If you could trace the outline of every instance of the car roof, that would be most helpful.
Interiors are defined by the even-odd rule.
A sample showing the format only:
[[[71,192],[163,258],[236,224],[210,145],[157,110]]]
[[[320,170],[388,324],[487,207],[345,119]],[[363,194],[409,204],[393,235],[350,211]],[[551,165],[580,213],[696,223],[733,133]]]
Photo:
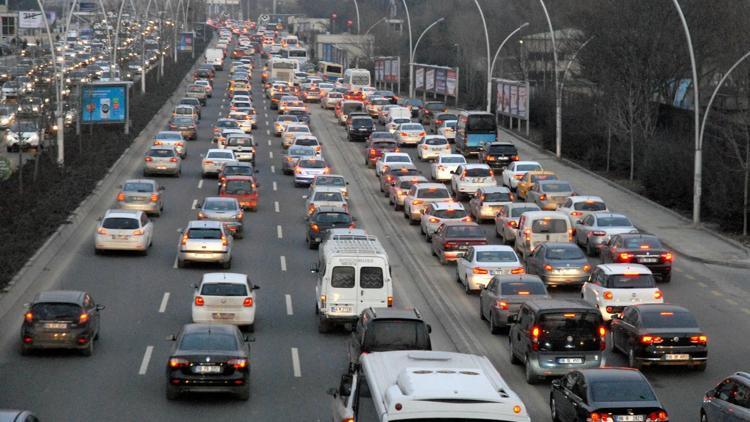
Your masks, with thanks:
[[[370,320],[398,319],[403,320],[416,320],[423,321],[421,315],[417,309],[404,309],[380,307],[370,307],[365,310],[370,316]]]
[[[641,264],[629,263],[611,263],[609,264],[603,264],[597,265],[597,268],[603,270],[605,274],[609,275],[613,275],[629,273],[641,274],[645,275],[648,274],[652,274],[651,270],[645,266]]]
[[[425,189],[438,189],[447,190],[447,188],[445,184],[439,183],[429,182],[427,183],[419,183],[415,185],[414,185],[418,190]]]
[[[53,303],[73,303],[80,304],[82,303],[85,292],[72,290],[53,290],[51,291],[43,291],[38,293],[35,297],[32,303],[40,303],[44,302]]]
[[[474,245],[473,248],[478,251],[501,251],[512,252],[514,251],[512,247],[507,245],[498,245],[493,244],[489,245]]]
[[[129,183],[148,183],[153,185],[157,185],[156,181],[149,179],[127,179],[123,184],[123,185]]]
[[[462,203],[458,202],[450,201],[442,201],[438,202],[434,202],[429,205],[436,210],[440,210],[461,209],[465,209]]]
[[[202,279],[201,283],[216,283],[220,282],[233,283],[246,283],[248,279],[247,275],[240,273],[216,272],[214,273],[204,273]]]
[[[108,209],[105,213],[104,217],[106,218],[110,217],[117,218],[139,218],[142,211],[136,210],[112,209]]]
[[[210,229],[223,228],[223,223],[219,221],[211,220],[193,220],[188,223],[188,229],[195,228],[205,228]]]
[[[182,329],[182,334],[197,333],[203,333],[216,332],[222,334],[235,334],[237,329],[234,325],[222,324],[204,324],[192,323],[190,324],[185,324]]]
[[[478,190],[484,193],[501,192],[505,193],[509,193],[510,189],[504,186],[483,186],[485,187],[480,187]]]
[[[602,198],[598,196],[592,195],[578,195],[576,196],[572,196],[568,198],[574,203],[577,202],[596,201],[600,202],[604,202]]]
[[[639,370],[631,368],[627,368],[601,367],[603,368],[581,369],[578,371],[585,376],[586,381],[610,381],[631,380],[642,380],[647,383],[648,382],[643,374]]]
[[[574,312],[579,311],[590,311],[595,314],[600,315],[594,306],[587,302],[581,299],[544,298],[546,299],[534,299],[525,303],[525,305],[536,311],[544,311],[548,310],[553,311],[570,311]]]

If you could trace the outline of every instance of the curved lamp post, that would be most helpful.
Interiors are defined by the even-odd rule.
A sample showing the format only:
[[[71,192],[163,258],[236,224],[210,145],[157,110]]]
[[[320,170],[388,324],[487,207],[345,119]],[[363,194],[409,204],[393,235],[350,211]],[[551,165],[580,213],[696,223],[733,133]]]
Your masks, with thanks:
[[[439,23],[445,20],[445,18],[441,17],[429,25],[420,35],[415,43],[413,48],[410,52],[409,68],[410,72],[410,97],[414,97],[414,87],[412,83],[413,77],[412,79],[414,65],[414,61],[416,56],[416,51],[419,44],[421,40],[428,31],[433,27]]]
[[[413,58],[411,54],[413,50],[412,31],[410,19],[410,15],[406,1],[407,0],[401,0],[404,7],[407,20],[407,24],[409,35],[409,97],[412,98],[414,97],[413,72],[413,65],[412,67]]]
[[[490,80],[491,82],[491,77],[494,72],[495,64],[500,52],[509,39],[511,38],[518,32],[530,24],[527,22],[521,25],[513,31],[502,41],[500,45],[496,51],[491,63],[490,74]]]
[[[486,97],[487,95],[486,111],[489,112],[491,108],[491,84],[492,86],[491,77],[492,73],[491,64],[491,54],[488,31],[485,17],[482,9],[478,1],[479,0],[473,0],[480,14],[483,26],[485,37],[486,44],[487,76],[487,80]]]

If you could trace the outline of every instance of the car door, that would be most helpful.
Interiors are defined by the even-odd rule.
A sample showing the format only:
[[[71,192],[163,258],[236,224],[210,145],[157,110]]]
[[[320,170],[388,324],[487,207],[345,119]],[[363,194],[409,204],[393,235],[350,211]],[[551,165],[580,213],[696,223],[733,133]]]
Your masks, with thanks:
[[[468,269],[471,267],[471,263],[473,259],[474,255],[474,248],[470,247],[465,255],[459,257],[456,263],[457,269],[458,278],[465,282]]]
[[[439,255],[441,252],[442,244],[445,231],[445,225],[441,225],[432,236],[432,249],[434,253]]]
[[[709,398],[703,408],[709,421],[726,422],[730,421],[730,418],[734,413],[732,408],[739,384],[731,378],[728,378],[723,381],[715,388],[713,396]],[[739,419],[731,419],[732,420],[741,420]]]
[[[536,246],[531,253],[526,259],[526,269],[529,274],[542,274],[540,266],[541,259],[544,255],[545,251],[545,247],[543,243],[541,243],[536,245]]]
[[[572,391],[579,376],[577,372],[570,372],[561,379],[559,381],[559,386],[554,386],[552,389],[552,397],[555,403],[556,411],[559,421],[569,422],[570,421],[576,421],[574,408],[572,404]]]
[[[494,278],[487,284],[486,288],[481,291],[480,296],[480,308],[482,315],[489,319],[491,316],[490,310],[493,305],[496,301],[498,296],[497,297],[498,281]]]
[[[326,305],[328,307],[327,312],[333,312],[352,313],[356,312],[356,307],[358,300],[358,290],[356,281],[357,277],[357,266],[350,266],[339,265],[332,267]]]
[[[589,215],[579,222],[576,222],[575,228],[576,236],[576,240],[578,244],[585,245],[584,240],[586,240],[588,233],[591,229],[594,223],[594,215]]]
[[[387,307],[387,289],[385,288],[386,276],[383,271],[384,265],[379,266],[369,265],[358,265],[357,292],[359,305],[357,309],[357,315],[363,309],[370,307]]]
[[[153,234],[153,225],[151,221],[145,212],[141,216],[141,227],[143,228],[144,232],[147,237],[147,241],[146,246],[150,245],[152,240]]]
[[[523,361],[527,347],[528,339],[527,335],[531,325],[532,315],[528,308],[522,307],[518,317],[518,323],[514,325],[511,340],[512,348],[511,353],[513,353]]]
[[[746,383],[741,381],[737,381],[738,387],[735,396],[733,405],[730,412],[731,417],[728,421],[735,422],[750,421],[750,386]]]
[[[602,281],[602,273],[600,269],[595,269],[592,273],[588,281],[584,282],[582,289],[582,298],[588,302],[592,304],[596,304],[598,296],[597,294],[600,289]]]

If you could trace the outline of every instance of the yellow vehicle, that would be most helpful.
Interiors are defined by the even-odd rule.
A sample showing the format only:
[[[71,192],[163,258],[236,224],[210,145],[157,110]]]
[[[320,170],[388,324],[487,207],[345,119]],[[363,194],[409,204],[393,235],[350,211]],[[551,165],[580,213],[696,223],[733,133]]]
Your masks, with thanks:
[[[532,187],[536,183],[541,180],[559,180],[555,173],[548,171],[531,171],[524,174],[523,178],[519,181],[517,185],[516,192],[518,197],[525,200],[527,193]]]
[[[235,90],[250,90],[251,88],[249,83],[241,81],[239,81],[231,80],[229,86],[229,91],[232,92]]]

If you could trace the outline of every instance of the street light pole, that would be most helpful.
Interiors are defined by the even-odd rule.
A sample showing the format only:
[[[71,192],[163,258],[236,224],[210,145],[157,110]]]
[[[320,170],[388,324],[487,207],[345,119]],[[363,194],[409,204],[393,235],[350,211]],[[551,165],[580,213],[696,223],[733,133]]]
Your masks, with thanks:
[[[580,52],[588,43],[594,39],[594,36],[592,36],[579,46],[579,47],[568,61],[562,75],[560,79],[560,88],[559,86],[560,94],[561,98],[564,91],[564,85],[572,63],[576,60],[577,56]]]
[[[409,12],[406,0],[402,0],[402,1],[407,19],[407,23],[409,34],[409,97],[413,99],[414,95],[413,72],[413,59],[412,54],[413,48],[412,35],[412,31]]]
[[[424,35],[433,27],[439,23],[445,20],[445,17],[441,17],[435,21],[428,26],[420,35],[415,43],[413,51],[411,52],[411,56],[413,59],[416,55],[416,51],[419,44]]]
[[[556,106],[555,104],[556,116],[555,122],[556,128],[556,156],[559,160],[561,157],[562,131],[562,124],[561,111],[562,103],[560,95],[558,73],[558,58],[555,35],[550,16],[543,0],[539,0],[546,18],[551,39],[553,53],[554,67],[555,93],[556,99],[555,97]]]
[[[357,21],[357,34],[360,34],[360,15],[357,0],[353,0],[354,6],[355,4],[355,9]]]
[[[110,68],[110,77],[113,81],[115,78],[115,67],[119,68],[119,65],[117,61],[118,57],[119,37],[119,33],[121,21],[121,16],[124,9],[125,4],[125,0],[122,0],[118,13],[116,24],[115,32],[115,36],[114,49],[112,57],[112,64]]]
[[[513,31],[502,41],[495,54],[492,60],[490,72],[490,79],[494,72],[495,64],[500,52],[509,39],[518,32],[530,24],[527,22],[521,25]]]
[[[491,78],[492,74],[491,65],[491,54],[489,38],[487,26],[485,17],[482,9],[478,1],[479,0],[473,0],[480,14],[481,20],[482,20],[485,37],[486,45],[487,74],[487,81],[486,94],[487,100],[486,107],[486,111],[489,112],[491,108],[491,95],[492,83]]]
[[[64,123],[62,105],[62,86],[64,82],[63,75],[63,70],[58,66],[62,66],[57,61],[57,57],[51,31],[44,7],[41,0],[37,0],[38,5],[46,28],[52,61],[53,61],[53,70],[57,76],[56,91],[56,115],[58,128],[56,132],[57,138],[57,159],[58,165],[63,166],[64,164]],[[22,171],[19,165],[19,173]],[[18,148],[21,148],[20,143]],[[64,62],[62,65],[64,69]]]
[[[365,36],[368,35],[371,30],[377,25],[382,22],[386,20],[386,17],[383,17],[377,21],[369,27],[363,35]]]

